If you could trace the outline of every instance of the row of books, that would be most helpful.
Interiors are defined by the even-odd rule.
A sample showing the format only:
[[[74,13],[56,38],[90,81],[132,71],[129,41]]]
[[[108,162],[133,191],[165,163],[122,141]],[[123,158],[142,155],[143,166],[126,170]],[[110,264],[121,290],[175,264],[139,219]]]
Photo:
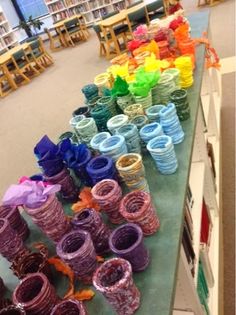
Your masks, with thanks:
[[[49,4],[48,7],[50,12],[52,13],[58,11],[62,9],[65,9],[64,3],[62,2],[55,2],[57,3]]]

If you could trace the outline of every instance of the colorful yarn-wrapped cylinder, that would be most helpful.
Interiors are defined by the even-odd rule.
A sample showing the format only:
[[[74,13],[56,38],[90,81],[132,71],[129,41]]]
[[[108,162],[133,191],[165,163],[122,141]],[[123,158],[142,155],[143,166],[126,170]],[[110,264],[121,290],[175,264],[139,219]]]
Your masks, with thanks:
[[[109,228],[105,225],[100,214],[95,209],[89,208],[83,208],[79,213],[75,214],[71,222],[72,225],[74,230],[81,229],[86,231],[90,233],[96,252],[98,255],[102,255],[109,252],[110,250],[108,242],[111,232]]]
[[[18,234],[23,240],[24,241],[28,238],[29,234],[29,229],[27,224],[23,217],[21,215],[18,208],[14,206],[10,206],[2,205],[0,207],[0,218],[4,218],[8,220],[10,225],[11,226],[13,230],[15,230]]]
[[[125,115],[127,115],[129,117],[129,121],[130,120],[136,116],[138,115],[142,115],[144,114],[144,110],[143,109],[142,104],[131,104],[133,105],[129,105],[124,111]]]
[[[41,273],[34,273],[26,276],[15,289],[13,293],[13,303],[16,305],[20,305],[21,308],[24,309],[27,314],[37,315],[41,315],[50,314],[50,313],[59,300],[56,294],[54,287],[50,283],[45,275]]]
[[[109,132],[102,132],[98,133],[91,139],[90,144],[91,148],[97,153],[99,150],[100,143],[111,136]]]
[[[102,96],[97,96],[93,98],[89,100],[88,100],[87,104],[89,109],[90,110],[96,106],[98,101],[101,97]]]
[[[168,74],[163,73],[158,83],[157,88],[159,96],[159,100],[158,103],[162,104],[166,104],[168,103],[170,98],[170,94],[176,89],[174,78],[174,76],[170,74],[166,73]]]
[[[14,260],[17,256],[24,254],[27,250],[24,245],[22,239],[18,234],[11,226],[8,220],[6,219],[0,218],[0,254],[4,257],[10,262]]]
[[[44,177],[45,181],[46,181],[53,185],[57,184],[62,186],[61,187],[60,193],[62,197],[62,198],[68,201],[74,202],[78,200],[78,190],[76,186],[75,185],[73,178],[71,177],[69,172],[67,168],[64,167],[58,174],[51,176],[50,177],[45,175]]]
[[[175,105],[172,103],[170,103],[160,111],[160,122],[163,129],[164,133],[172,138],[173,144],[177,144],[182,142],[184,139],[184,133],[181,125],[178,118]]]
[[[175,152],[173,143],[171,137],[164,135],[162,136],[156,137],[149,141],[147,148],[151,155],[154,160],[157,167],[160,172],[165,175],[175,173],[178,167],[178,163]]]
[[[112,179],[117,180],[117,172],[115,168],[113,160],[110,157],[106,156],[98,156],[90,160],[86,168],[86,169],[91,181],[92,185],[94,185],[98,182],[104,179]]]
[[[190,56],[181,56],[176,59],[174,63],[177,69],[179,69],[180,73],[180,84],[181,88],[187,88],[193,85],[193,72],[192,61]]]
[[[116,103],[114,98],[110,96],[105,96],[101,98],[97,101],[97,105],[105,105],[108,109],[111,115],[111,116],[115,116],[117,114],[116,107]]]
[[[87,101],[88,101],[98,96],[98,87],[94,84],[87,84],[89,85],[85,85],[82,89],[82,91]]]
[[[132,267],[133,272],[142,271],[146,269],[149,263],[149,253],[144,244],[143,237],[143,233],[141,228],[137,225],[132,223],[128,223],[121,226],[115,229],[112,233],[109,240],[109,244],[112,251],[115,255],[121,258],[125,259],[129,261]]]
[[[121,110],[123,111],[130,105],[134,103],[134,101],[133,97],[131,93],[129,93],[129,94],[121,96],[118,96],[116,101]]]
[[[99,147],[99,152],[100,150],[101,154],[106,155],[112,158],[114,162],[122,155],[127,153],[127,148],[126,144],[125,139],[122,135],[113,135],[102,142]]]
[[[85,118],[76,125],[76,128],[81,141],[89,146],[90,144],[90,142],[94,135],[96,135],[98,131],[95,121],[93,118]]]
[[[107,125],[108,128],[111,133],[112,134],[114,135],[115,134],[117,129],[122,126],[127,124],[129,119],[130,118],[126,115],[122,114],[118,115],[117,115],[108,120]]]
[[[190,116],[190,111],[189,104],[187,98],[187,91],[183,89],[178,89],[180,90],[174,90],[176,91],[172,92],[170,98],[171,98],[171,102],[175,104],[176,110],[180,121],[182,121],[187,120]]]
[[[169,74],[173,75],[176,89],[180,88],[180,73],[179,69],[175,68],[170,68],[163,71],[164,74]]]
[[[83,115],[86,117],[89,117],[90,115],[90,111],[88,107],[89,106],[84,106],[80,107],[73,111],[72,116],[76,116]]]
[[[160,122],[160,118],[159,113],[162,108],[164,108],[165,105],[161,105],[161,104],[159,105],[154,105],[151,107],[147,109],[146,110],[146,114],[150,123],[154,122],[158,122],[158,123]]]
[[[116,163],[116,167],[119,173],[119,174],[126,184],[131,191],[138,190],[149,191],[148,182],[147,184],[145,173],[145,169],[142,161],[142,157],[140,154],[130,153],[131,154],[126,154],[120,157]]]
[[[96,254],[95,250],[90,234],[86,231],[77,229],[65,235],[58,243],[56,249],[57,255],[67,264],[68,264],[75,273],[80,279],[86,283],[91,283],[92,275],[97,267]]]
[[[85,115],[82,114],[82,115],[73,116],[70,120],[69,122],[70,126],[75,130],[76,133],[76,127],[77,123],[84,119],[85,117],[86,119]]]
[[[120,213],[127,221],[131,223],[135,223],[140,226],[142,230],[144,235],[151,235],[155,233],[160,227],[160,223],[154,207],[152,204],[150,194],[146,192],[142,191],[134,191],[127,194],[122,200],[120,204]]]
[[[107,179],[103,180],[98,183],[93,187],[91,192],[94,200],[99,204],[101,208],[107,215],[111,223],[115,224],[119,224],[123,222],[123,218],[120,214],[119,212],[119,208],[122,197],[122,192],[121,188],[117,182],[114,180]]]
[[[169,48],[169,46],[168,41],[164,40],[160,41],[158,41],[159,52],[160,58],[161,59],[166,59],[170,57],[171,55]]]
[[[195,44],[194,40],[189,38],[190,39],[182,40],[184,41],[179,41],[178,44],[181,54],[182,55],[191,55],[193,56],[193,60],[195,64]]]
[[[141,151],[141,147],[139,134],[138,129],[135,124],[127,124],[127,125],[120,127],[117,131],[118,134],[122,135],[125,139],[127,147],[128,153],[140,153]]]
[[[71,299],[67,299],[60,302],[55,306],[50,314],[51,315],[76,315],[74,314],[81,315],[87,315],[87,312],[85,307],[83,303],[79,301]]]
[[[161,124],[155,122],[146,125],[140,129],[140,136],[143,141],[147,144],[151,139],[158,136],[163,135],[163,130]]]
[[[147,123],[148,125],[148,120],[147,116],[143,115],[139,115],[135,116],[135,117],[131,119],[130,123],[135,124],[137,127],[139,131],[143,126],[145,126]]]
[[[52,194],[47,199],[45,203],[40,206],[36,208],[32,208],[24,207],[27,214],[31,216],[33,222],[51,239],[55,242],[58,242],[64,234],[68,231],[70,227],[69,222],[67,218],[64,213],[62,205],[57,199],[56,195]]]
[[[110,112],[108,107],[104,105],[97,105],[91,110],[91,114],[92,118],[94,118],[95,121],[98,129],[98,131],[102,132],[103,131],[108,131],[107,126],[107,122],[112,116],[111,112]]]
[[[10,268],[11,268],[14,274],[20,279],[21,279],[25,278],[28,274],[38,272],[42,273],[50,280],[48,281],[52,281],[52,272],[50,268],[50,266],[48,262],[48,251],[46,247],[42,245],[40,247],[38,252],[29,252],[17,257],[13,262]]]
[[[151,90],[148,95],[145,97],[139,96],[135,96],[134,95],[135,101],[137,104],[141,104],[144,111],[147,108],[152,106],[152,97]]]
[[[130,315],[134,314],[139,307],[140,303],[140,293],[134,283],[132,275],[132,269],[131,265],[128,261],[121,258],[114,258],[107,261],[100,266],[96,271],[93,277],[93,284],[98,291],[103,294],[106,299],[113,308],[118,315]]]

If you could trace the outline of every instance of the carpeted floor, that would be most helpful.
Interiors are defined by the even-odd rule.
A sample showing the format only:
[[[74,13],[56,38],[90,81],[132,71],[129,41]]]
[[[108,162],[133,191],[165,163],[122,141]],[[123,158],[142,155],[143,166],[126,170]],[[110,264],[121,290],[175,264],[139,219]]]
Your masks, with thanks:
[[[96,37],[93,33],[88,42],[82,44],[75,48],[66,49],[53,54],[55,65],[46,70],[43,74],[36,78],[29,84],[19,89],[4,99],[0,99],[0,142],[1,146],[0,163],[0,172],[1,176],[0,187],[0,198],[8,186],[16,181],[21,175],[30,175],[38,171],[32,150],[36,142],[45,134],[55,141],[62,132],[69,130],[68,122],[74,109],[83,105],[83,97],[80,91],[83,85],[91,82],[95,75],[103,72],[109,63],[104,59],[99,58],[98,53],[99,49]],[[233,272],[234,268],[234,233],[235,213],[234,194],[235,188],[234,183],[234,151],[235,137],[234,130],[235,114],[234,74],[230,73],[223,76],[223,103],[221,115],[222,119],[222,168],[223,202],[224,254],[224,264],[225,268],[224,279],[225,305],[224,315],[234,314],[234,301],[235,297]],[[235,33],[234,0],[225,0],[224,2],[211,8],[211,29],[213,45],[221,58],[235,56]],[[183,5],[188,13],[196,10],[196,0],[182,0]]]

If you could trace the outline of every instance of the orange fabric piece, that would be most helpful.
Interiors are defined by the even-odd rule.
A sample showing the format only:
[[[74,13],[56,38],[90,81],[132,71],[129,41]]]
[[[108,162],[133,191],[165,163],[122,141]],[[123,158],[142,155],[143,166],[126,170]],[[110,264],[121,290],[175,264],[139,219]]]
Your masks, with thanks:
[[[72,210],[75,212],[80,212],[82,209],[87,208],[93,208],[98,211],[100,210],[100,208],[98,204],[93,200],[91,192],[91,189],[87,187],[86,187],[80,192],[79,197],[81,200],[76,203],[72,205]]]
[[[220,69],[221,65],[220,64],[220,60],[216,51],[210,44],[209,39],[205,36],[207,36],[207,33],[205,31],[202,38],[194,39],[195,43],[198,44],[204,44],[206,48],[205,59],[206,57],[206,67],[208,68],[213,67],[217,69]]]
[[[81,290],[77,292],[71,296],[69,297],[72,298],[73,298],[80,301],[87,300],[91,300],[94,296],[95,294],[93,290],[89,289],[85,289]]]
[[[102,263],[106,260],[101,256],[96,256],[96,258],[97,262]]]

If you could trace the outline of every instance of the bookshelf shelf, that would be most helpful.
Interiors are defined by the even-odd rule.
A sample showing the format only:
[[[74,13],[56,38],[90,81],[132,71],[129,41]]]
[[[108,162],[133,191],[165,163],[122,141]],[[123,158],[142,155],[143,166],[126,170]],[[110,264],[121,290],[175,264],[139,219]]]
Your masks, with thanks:
[[[114,7],[115,3],[118,7],[120,2],[124,2],[126,6],[130,5],[133,0],[129,1],[130,0],[117,0],[119,1],[108,0],[107,2],[98,0],[90,1],[89,0],[83,1],[58,0],[57,0],[49,1],[44,0],[55,23],[66,18],[80,13],[86,15],[86,18],[89,14],[91,16],[86,19],[86,24],[91,25],[101,20],[102,14],[106,14],[113,11],[118,8]],[[104,10],[104,12],[99,14],[99,19],[93,15],[93,12],[98,10]],[[94,6],[96,7],[91,7]]]

